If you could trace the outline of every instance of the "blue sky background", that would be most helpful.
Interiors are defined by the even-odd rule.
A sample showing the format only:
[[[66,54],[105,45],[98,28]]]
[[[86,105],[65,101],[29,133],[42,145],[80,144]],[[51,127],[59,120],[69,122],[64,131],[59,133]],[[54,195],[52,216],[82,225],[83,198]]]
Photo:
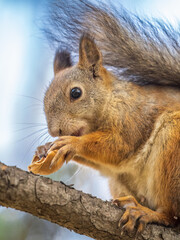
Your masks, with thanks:
[[[52,60],[52,54],[50,54],[44,36],[41,35],[40,29],[39,20],[44,9],[44,4],[40,1],[0,1],[0,7],[1,11],[0,18],[0,28],[1,32],[0,43],[0,80],[2,85],[0,99],[0,131],[1,135],[0,144],[0,153],[4,163],[11,164],[19,158],[19,166],[24,167],[25,163],[22,159],[22,147],[28,151],[31,138],[25,138],[31,132],[37,130],[34,125],[28,123],[36,123],[41,120],[40,115],[40,111],[36,111],[38,106],[41,110],[42,104],[43,94],[45,90],[46,83],[52,78],[52,69],[48,66]],[[20,148],[20,155],[15,151]],[[32,98],[38,98],[38,101]],[[24,137],[25,141],[21,141]],[[31,130],[29,132],[27,127]],[[24,127],[27,129],[23,131]]]
[[[54,52],[50,48],[40,30],[40,20],[46,7],[46,1],[40,0],[36,1],[30,0],[25,1],[15,0],[0,0],[0,95],[0,161],[10,165],[16,165],[21,168],[26,169],[30,163],[36,147],[43,143],[43,138],[46,142],[48,135],[43,135],[46,133],[42,102],[44,93],[47,85],[53,77],[52,65]],[[169,21],[177,28],[180,20],[180,0],[122,0],[120,1],[113,1],[116,5],[120,2],[124,7],[141,16],[155,17],[162,18]],[[96,172],[81,168],[72,178],[70,174],[78,169],[69,165],[64,167],[58,179],[63,180],[68,183],[75,183],[75,187],[84,191],[89,192],[104,199],[109,199],[110,197],[105,180],[99,176]],[[67,229],[57,234],[53,239],[89,239],[69,232]]]

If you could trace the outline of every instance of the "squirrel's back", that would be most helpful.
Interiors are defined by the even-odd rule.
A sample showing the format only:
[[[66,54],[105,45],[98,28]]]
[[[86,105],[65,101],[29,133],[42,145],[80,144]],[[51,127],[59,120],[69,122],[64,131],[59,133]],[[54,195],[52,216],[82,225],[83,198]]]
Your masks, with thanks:
[[[68,0],[64,2],[58,1],[51,7],[51,12],[45,31],[51,43],[57,43],[62,48],[67,48],[75,53],[78,48],[77,46],[80,36],[85,32],[93,36],[99,47],[103,55],[103,64],[112,68],[117,75],[141,85],[149,84],[175,86],[180,87],[180,46],[179,41],[180,37],[180,33],[175,30],[172,26],[162,21],[154,20],[152,24],[151,20],[143,20],[136,16],[128,12],[120,6],[118,10],[111,3],[108,7],[99,1],[95,4],[86,0],[72,1]]]

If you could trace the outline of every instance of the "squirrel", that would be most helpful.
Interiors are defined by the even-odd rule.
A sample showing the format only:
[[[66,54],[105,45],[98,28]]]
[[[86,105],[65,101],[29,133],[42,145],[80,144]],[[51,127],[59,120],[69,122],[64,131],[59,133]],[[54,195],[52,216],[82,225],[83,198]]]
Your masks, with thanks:
[[[148,223],[158,223],[167,226],[173,226],[179,223],[180,215],[180,60],[180,46],[178,41],[180,34],[169,25],[160,21],[156,21],[153,26],[149,20],[143,20],[121,8],[118,12],[112,5],[111,9],[101,4],[97,4],[82,0],[74,2],[72,1],[58,2],[52,12],[51,19],[52,29],[46,29],[47,36],[53,41],[61,45],[65,50],[57,49],[54,60],[54,77],[47,90],[44,97],[44,110],[50,135],[59,138],[46,148],[41,146],[36,150],[40,157],[48,151],[58,150],[51,163],[51,167],[58,163],[72,160],[100,171],[100,173],[108,177],[110,190],[115,204],[126,209],[119,223],[124,231],[132,231],[137,226],[137,233],[142,232]],[[67,45],[71,51],[79,49],[79,59],[77,64],[73,64],[71,56],[67,49]],[[77,39],[80,43],[77,49]]]

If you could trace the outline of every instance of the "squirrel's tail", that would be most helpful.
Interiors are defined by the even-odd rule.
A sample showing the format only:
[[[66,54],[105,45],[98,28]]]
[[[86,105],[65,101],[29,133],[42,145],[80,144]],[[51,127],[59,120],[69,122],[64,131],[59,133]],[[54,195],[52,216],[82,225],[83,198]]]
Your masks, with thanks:
[[[81,0],[75,1],[67,0],[65,1],[57,1],[51,9],[51,15],[49,19],[49,24],[46,30],[47,35],[52,42],[56,42],[63,47],[75,52],[80,35],[85,32],[93,36],[99,47],[103,55],[103,64],[112,67],[118,75],[125,77],[126,79],[143,85],[148,84],[167,85],[180,87],[180,33],[175,30],[172,26],[162,21],[153,20],[153,25],[150,20],[143,20],[133,14],[129,13],[119,5],[118,11],[111,3],[108,7],[98,0],[98,5],[85,0]]]

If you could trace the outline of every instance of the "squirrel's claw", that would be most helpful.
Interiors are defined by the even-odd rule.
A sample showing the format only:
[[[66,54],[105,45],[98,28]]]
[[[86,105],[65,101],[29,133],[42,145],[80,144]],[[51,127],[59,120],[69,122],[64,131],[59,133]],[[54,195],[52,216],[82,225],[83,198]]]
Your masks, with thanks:
[[[42,146],[38,147],[31,163],[28,168],[28,170],[34,173],[38,174],[47,175],[52,173],[58,170],[62,166],[64,162],[68,163],[74,156],[76,153],[77,137],[71,136],[65,136],[60,138],[52,143],[48,143]]]
[[[41,160],[42,157],[46,157],[48,152],[48,150],[49,150],[53,143],[51,142],[49,142],[44,145],[42,145],[36,148],[38,149],[35,151],[35,155],[39,157]]]
[[[69,148],[65,147],[62,147],[64,148],[59,149],[56,154],[54,158],[53,158],[49,167],[50,169],[59,161],[68,163],[73,157],[74,155],[74,153],[67,149]]]
[[[124,213],[119,222],[118,226],[121,227],[122,225],[122,232],[126,232],[131,233],[135,230],[135,226],[137,226],[137,230],[136,233],[137,235],[142,233],[148,223],[156,222],[168,226],[170,223],[170,219],[168,219],[166,215],[162,213],[154,211],[139,204],[133,196],[129,196],[125,197],[122,197],[114,200],[113,203],[120,207],[122,207],[126,209],[125,213]]]
[[[59,149],[58,150],[50,165],[50,169],[59,161],[68,163],[73,157],[74,156],[76,152],[75,148],[74,144],[75,146],[76,140],[75,142],[76,137],[72,136],[65,136],[61,138],[58,139],[60,140],[56,140],[49,150],[49,151],[47,152],[52,151]]]

